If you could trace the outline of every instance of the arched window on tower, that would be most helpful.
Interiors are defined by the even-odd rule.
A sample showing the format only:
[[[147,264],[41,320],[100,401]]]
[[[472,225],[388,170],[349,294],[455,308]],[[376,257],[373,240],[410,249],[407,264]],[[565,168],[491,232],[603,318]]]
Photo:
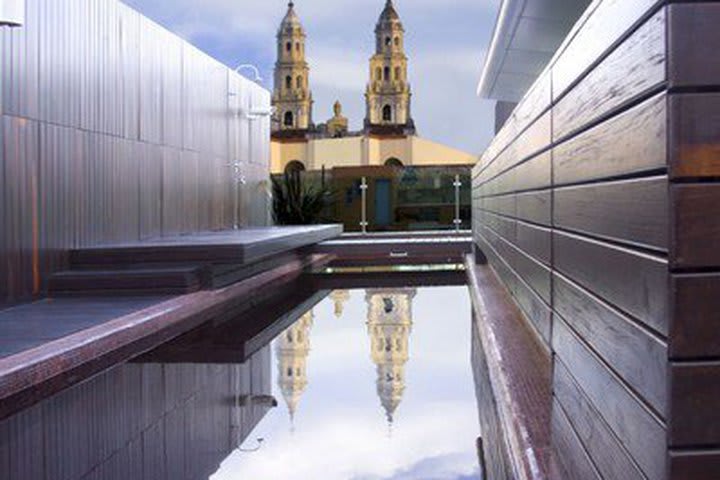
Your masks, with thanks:
[[[376,78],[379,82],[380,81],[382,80],[382,70],[379,66],[376,70]]]
[[[390,79],[390,67],[385,67],[384,70],[384,79],[385,81],[389,81]]]
[[[382,110],[382,117],[384,122],[391,122],[392,120],[392,107],[389,105],[385,105]]]
[[[299,89],[303,88],[303,78],[302,76],[298,76],[296,79],[296,88]]]
[[[394,76],[395,80],[397,80],[397,81],[401,80],[401,68],[399,67],[395,67]]]
[[[395,37],[394,41],[395,45],[395,46],[399,46],[400,44],[400,39],[399,37]]]
[[[392,41],[391,38],[392,37],[386,37],[385,40],[385,44],[386,46],[390,46]]]
[[[286,45],[286,51],[289,52],[292,50],[292,44],[291,42],[287,42]]]
[[[286,76],[285,80],[285,84],[286,90],[290,90],[292,87],[292,77],[290,76]]]
[[[296,44],[296,51],[298,51],[298,53],[301,49],[301,45],[298,41]]]
[[[283,123],[285,127],[293,127],[294,125],[294,117],[293,112],[289,111],[287,111],[284,115]]]

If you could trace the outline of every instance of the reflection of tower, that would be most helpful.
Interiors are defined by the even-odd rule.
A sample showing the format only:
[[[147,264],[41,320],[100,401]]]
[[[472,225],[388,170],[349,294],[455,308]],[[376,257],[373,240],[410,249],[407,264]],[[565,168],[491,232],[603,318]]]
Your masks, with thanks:
[[[412,326],[412,300],[417,292],[413,289],[379,289],[381,290],[367,290],[366,299],[368,306],[368,332],[371,339],[372,359],[377,369],[377,390],[389,424],[392,425],[394,414],[401,401],[405,386],[404,367],[409,358],[408,344]]]
[[[344,308],[344,304],[349,300],[350,296],[349,291],[345,290],[335,290],[330,294],[330,298],[334,301],[334,313],[337,319],[342,318]]]
[[[313,312],[311,311],[300,318],[296,323],[281,334],[276,345],[276,351],[278,366],[278,383],[287,406],[292,421],[300,399],[308,384],[306,363],[310,352],[310,330],[313,324]]]

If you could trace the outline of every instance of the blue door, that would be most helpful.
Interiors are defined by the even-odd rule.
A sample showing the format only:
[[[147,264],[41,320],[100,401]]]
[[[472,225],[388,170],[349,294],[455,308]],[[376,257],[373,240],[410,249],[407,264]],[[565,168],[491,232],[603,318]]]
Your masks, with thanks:
[[[386,227],[390,225],[392,221],[391,214],[392,210],[391,199],[391,180],[377,180],[375,184],[375,227]]]

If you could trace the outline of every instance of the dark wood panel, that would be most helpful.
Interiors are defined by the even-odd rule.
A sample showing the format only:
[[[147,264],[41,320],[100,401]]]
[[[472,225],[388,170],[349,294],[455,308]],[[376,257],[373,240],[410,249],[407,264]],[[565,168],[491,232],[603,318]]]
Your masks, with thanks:
[[[552,160],[552,155],[549,150],[517,166],[514,170],[514,190],[518,191],[545,188],[551,186],[552,180],[551,168]]]
[[[670,6],[668,27],[669,31],[669,78],[671,87],[715,85],[720,84],[720,60],[717,54],[717,47],[720,43],[720,32],[717,27],[720,22],[720,5],[711,1],[677,4]]]
[[[555,185],[559,185],[633,174],[666,168],[666,134],[667,130],[666,95],[662,93],[554,148],[553,153],[553,176]]]
[[[543,225],[550,225],[552,220],[551,215],[552,199],[552,195],[550,191],[545,191],[541,192],[535,192],[520,194],[516,196],[517,207],[516,217],[522,220]]]
[[[671,301],[672,309],[670,333],[670,357],[674,359],[694,359],[712,357],[716,358],[720,357],[720,294],[720,275],[714,274],[698,274],[672,275],[671,284]]]
[[[715,449],[712,450],[670,451],[669,458],[669,475],[668,480],[716,480],[718,471],[720,473],[720,450]]]
[[[552,313],[549,306],[523,281],[517,281],[514,286],[513,291],[513,295],[524,314],[530,321],[540,338],[549,346],[552,328]]]
[[[686,94],[674,94],[669,97],[670,127],[669,134],[670,174],[673,179],[688,177],[694,178],[705,177],[720,177],[720,142],[718,142],[717,132],[720,127],[720,94],[712,93],[688,93]]]
[[[595,184],[588,186],[561,188],[554,191],[554,226],[615,240],[666,251],[668,247],[668,188],[667,177],[663,176],[636,180]]]
[[[667,416],[667,343],[647,331],[615,309],[606,304],[556,273],[554,280],[553,305],[559,315],[574,329],[613,370],[663,416]]]
[[[567,416],[558,402],[554,400],[551,423],[554,453],[558,470],[553,477],[565,480],[585,479],[590,480],[602,480],[602,479],[573,428]]]
[[[516,222],[516,245],[522,250],[537,260],[547,264],[551,263],[552,243],[552,237],[550,229],[540,227],[522,222]]]
[[[569,423],[604,480],[642,480],[646,478],[636,465],[607,424],[600,416],[598,412],[578,386],[563,363],[559,361],[554,364],[554,392],[556,399],[553,411],[553,417],[566,415]],[[557,448],[556,454],[561,457],[571,454]],[[577,475],[572,478],[579,479],[586,477]]]
[[[556,269],[609,303],[624,311],[665,336],[668,332],[668,270],[667,263],[664,259],[617,247],[577,236],[555,232],[553,236],[555,263]]]
[[[671,394],[670,405],[671,413],[668,426],[668,442],[671,447],[684,447],[691,446],[697,448],[703,446],[714,447],[720,444],[720,361],[707,362],[673,363],[670,370],[671,380]]]
[[[517,237],[517,221],[513,219],[496,215],[488,212],[483,219],[484,226],[491,228],[494,232],[511,242],[515,242]]]
[[[511,194],[510,195],[482,198],[482,208],[491,212],[513,217],[516,215],[516,199],[515,195]]]
[[[568,44],[553,66],[553,99],[557,100],[593,63],[612,47],[614,43],[630,30],[632,26],[660,0],[605,0],[597,4],[597,8],[587,17],[585,23],[580,25],[576,35]]]
[[[509,263],[522,279],[550,306],[551,301],[551,274],[550,269],[541,263],[535,260],[514,246],[508,245],[507,258]]]
[[[641,94],[662,83],[666,79],[665,24],[665,8],[655,15],[605,59],[553,108],[553,138],[557,140],[566,136],[619,107]]]
[[[595,408],[649,479],[662,480],[665,476],[666,446],[665,429],[658,419],[653,416],[621,382],[581,341],[561,319],[556,318],[553,330],[553,346],[559,359],[568,369],[570,373]]]
[[[716,267],[720,267],[720,251],[717,247],[717,241],[720,237],[720,184],[696,184],[692,185],[672,185],[671,190],[672,212],[672,232],[671,265],[673,269]]]

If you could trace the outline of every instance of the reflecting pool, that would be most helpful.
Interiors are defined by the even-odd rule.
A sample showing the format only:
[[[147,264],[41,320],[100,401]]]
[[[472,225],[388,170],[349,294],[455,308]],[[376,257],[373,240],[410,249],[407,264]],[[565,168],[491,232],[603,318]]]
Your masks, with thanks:
[[[273,393],[281,404],[269,413],[241,447],[227,458],[212,480],[251,479],[453,479],[478,478],[478,457],[474,447],[479,431],[470,359],[470,305],[466,287],[335,291],[272,342]]]
[[[466,287],[407,288],[319,291],[301,281],[280,295],[253,301],[251,307],[230,312],[174,340],[45,399],[18,414],[0,421],[0,478],[12,480],[138,480],[401,479],[452,480],[478,478],[478,459],[475,446],[479,428],[471,364],[471,307]]]

